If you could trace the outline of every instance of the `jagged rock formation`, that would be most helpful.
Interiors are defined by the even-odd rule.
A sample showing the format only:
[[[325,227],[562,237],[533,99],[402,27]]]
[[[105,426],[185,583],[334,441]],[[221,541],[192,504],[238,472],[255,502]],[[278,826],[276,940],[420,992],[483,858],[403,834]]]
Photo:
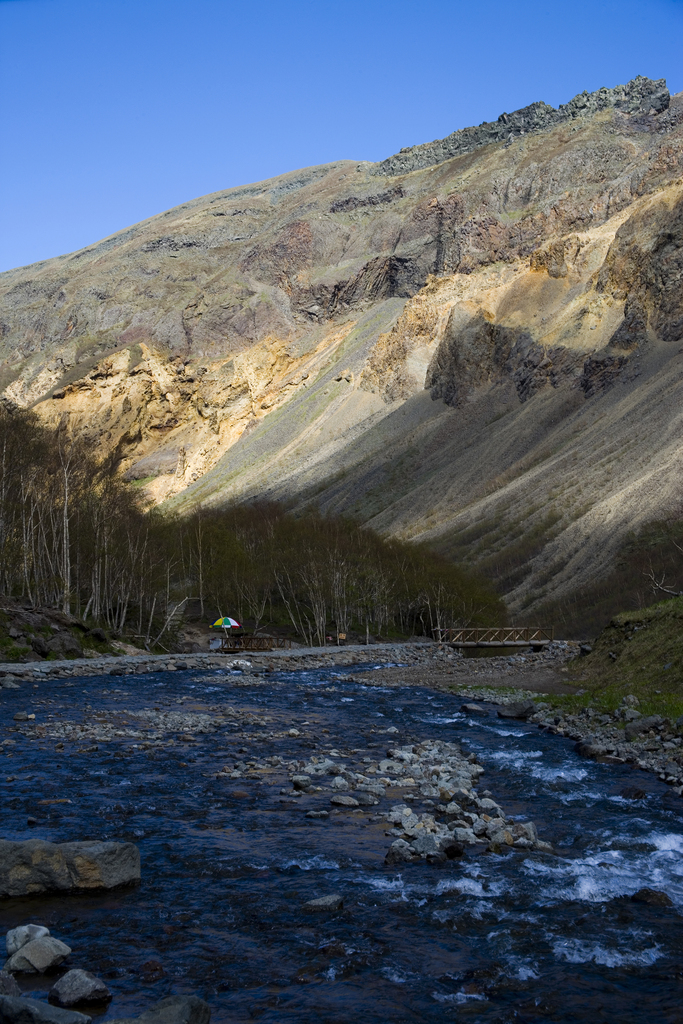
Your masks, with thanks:
[[[48,422],[64,421],[118,458],[121,471],[154,498],[180,508],[259,494],[354,514],[389,534],[424,539],[497,575],[514,611],[532,614],[535,601],[569,592],[606,569],[626,529],[679,508],[680,390],[679,350],[683,335],[683,95],[670,98],[664,83],[638,79],[626,86],[578,97],[557,111],[542,104],[375,164],[345,161],[204,197],[128,229],[86,250],[0,275],[0,385],[5,403],[35,407]]]
[[[402,149],[399,153],[379,163],[376,173],[394,176],[441,163],[446,160],[472,152],[480,147],[499,142],[509,143],[516,137],[531,133],[546,131],[568,121],[593,115],[603,110],[612,109],[631,115],[658,115],[669,107],[670,96],[664,79],[655,81],[639,76],[625,85],[612,89],[602,88],[592,93],[583,92],[557,109],[543,102],[536,102],[510,114],[503,112],[495,122],[484,122],[480,126],[460,129],[442,140]]]

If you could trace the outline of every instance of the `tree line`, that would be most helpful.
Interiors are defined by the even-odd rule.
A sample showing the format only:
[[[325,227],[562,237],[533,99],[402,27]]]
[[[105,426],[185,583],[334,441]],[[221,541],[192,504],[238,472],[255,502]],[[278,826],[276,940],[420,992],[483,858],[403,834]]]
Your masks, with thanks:
[[[386,539],[348,519],[309,513],[298,516],[275,504],[234,505],[225,509],[197,508],[184,518],[145,506],[138,491],[119,477],[115,457],[97,458],[81,440],[70,437],[66,428],[47,429],[32,412],[0,410],[0,594],[24,598],[35,606],[53,606],[82,619],[136,637],[152,648],[171,627],[174,609],[186,598],[199,599],[202,615],[221,614],[249,620],[257,631],[279,623],[308,644],[324,644],[329,632],[428,634],[437,627],[473,624],[495,625],[505,621],[504,605],[489,584],[424,547]]]

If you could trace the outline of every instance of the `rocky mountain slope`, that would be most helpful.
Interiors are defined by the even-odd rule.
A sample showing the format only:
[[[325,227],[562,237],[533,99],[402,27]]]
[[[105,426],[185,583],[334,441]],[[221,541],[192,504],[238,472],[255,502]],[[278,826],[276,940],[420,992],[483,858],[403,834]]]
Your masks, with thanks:
[[[516,618],[531,618],[538,603],[576,590],[608,569],[626,530],[680,509],[683,307],[683,94],[669,98],[665,83],[640,78],[627,85],[577,97],[557,110],[540,103],[429,145],[412,147],[378,164],[342,161],[198,199],[137,225],[84,250],[0,275],[0,385],[5,403],[33,407],[49,422],[66,422],[100,450],[116,452],[122,472],[155,499],[179,508],[260,495],[352,514],[388,534],[424,540],[497,576]]]

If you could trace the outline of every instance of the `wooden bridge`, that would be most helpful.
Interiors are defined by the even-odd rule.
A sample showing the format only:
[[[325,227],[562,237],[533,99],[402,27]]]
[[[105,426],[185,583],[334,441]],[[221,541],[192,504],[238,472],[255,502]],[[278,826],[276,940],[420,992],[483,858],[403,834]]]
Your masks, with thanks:
[[[240,651],[269,651],[275,649],[290,649],[292,645],[292,641],[288,639],[263,636],[227,636],[222,637],[220,650],[229,652]]]
[[[500,627],[496,628],[461,628],[439,629],[434,630],[435,640],[459,648],[529,647],[535,650],[541,650],[554,639],[554,627],[547,628],[535,627]]]

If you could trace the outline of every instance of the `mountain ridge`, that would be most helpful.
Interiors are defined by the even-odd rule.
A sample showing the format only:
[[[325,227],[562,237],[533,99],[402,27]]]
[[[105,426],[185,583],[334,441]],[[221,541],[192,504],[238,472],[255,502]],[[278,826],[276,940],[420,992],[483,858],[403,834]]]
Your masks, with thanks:
[[[528,133],[546,131],[562,123],[591,115],[610,108],[632,115],[650,116],[660,114],[669,108],[670,96],[664,79],[653,81],[642,76],[638,76],[627,83],[610,89],[603,87],[591,93],[584,91],[556,109],[542,101],[536,101],[511,113],[502,113],[495,122],[484,122],[480,125],[458,129],[443,139],[402,149],[398,153],[380,162],[375,173],[390,176],[394,176],[443,162],[456,156],[467,154],[482,146],[503,141],[509,144],[514,138]]]
[[[679,342],[683,342],[683,95],[670,97],[662,81],[634,80],[578,115],[387,178],[374,163],[339,161],[202,197],[142,222],[81,251],[0,275],[0,386],[5,404],[34,408],[47,423],[62,423],[119,462],[120,472],[152,500],[182,511],[199,502],[213,505],[261,496],[353,515],[388,534],[427,542],[494,575],[514,614],[531,614],[540,601],[568,594],[592,576],[607,572],[624,533],[647,518],[678,513]]]

